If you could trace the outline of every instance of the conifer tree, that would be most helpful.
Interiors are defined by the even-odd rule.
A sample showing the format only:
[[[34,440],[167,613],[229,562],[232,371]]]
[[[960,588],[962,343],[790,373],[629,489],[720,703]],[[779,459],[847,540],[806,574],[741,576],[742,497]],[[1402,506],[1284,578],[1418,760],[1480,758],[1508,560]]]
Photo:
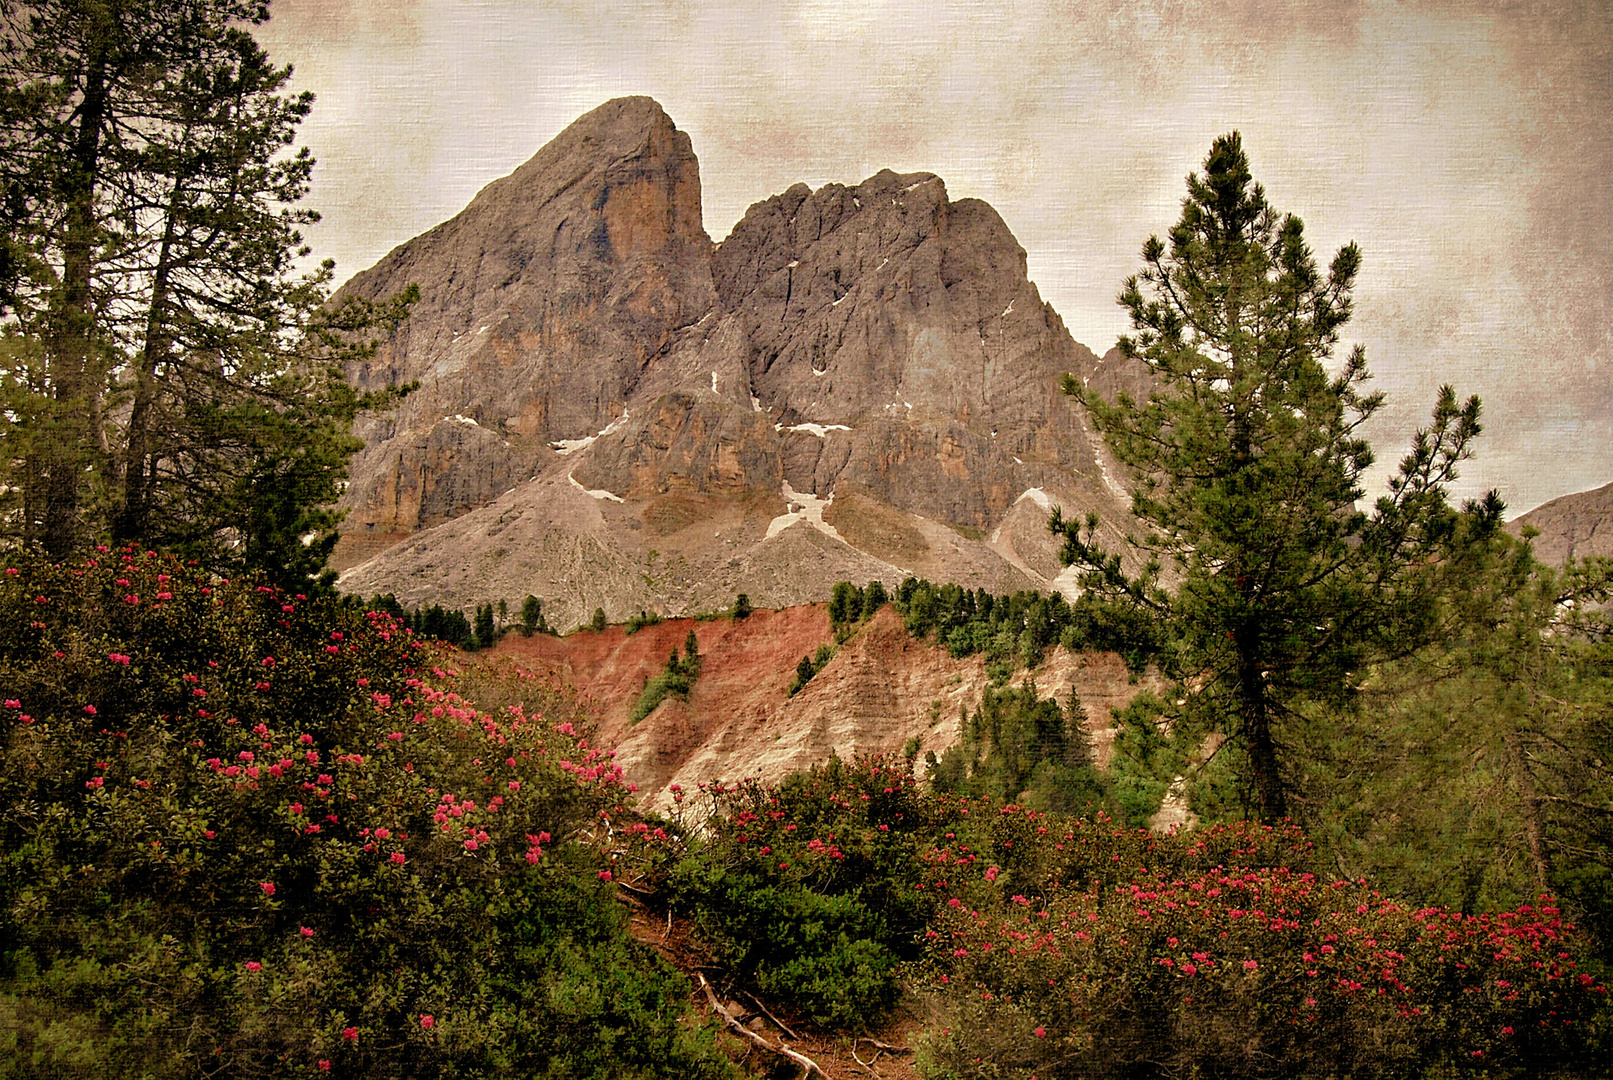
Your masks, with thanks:
[[[306,150],[291,149],[312,95],[286,92],[291,69],[273,64],[248,30],[269,17],[265,0],[0,0],[0,181],[6,208],[5,300],[12,318],[5,350],[7,460],[26,463],[7,489],[21,496],[6,518],[22,535],[59,557],[88,534],[177,546],[220,561],[263,567],[286,584],[301,583],[320,568],[335,538],[332,503],[356,443],[348,432],[355,412],[368,404],[340,378],[339,362],[380,308],[363,303],[327,310],[329,264],[305,276],[294,265],[306,253],[299,230],[318,216],[299,207],[314,162]]]
[[[1099,597],[1149,613],[1168,631],[1167,671],[1181,680],[1170,730],[1187,754],[1212,733],[1225,736],[1251,813],[1267,821],[1287,816],[1300,779],[1294,753],[1301,728],[1352,698],[1364,667],[1375,659],[1409,653],[1437,636],[1449,586],[1488,562],[1499,545],[1503,506],[1494,493],[1457,511],[1445,492],[1480,431],[1478,398],[1459,404],[1449,386],[1441,390],[1431,425],[1419,432],[1390,489],[1369,514],[1359,509],[1362,475],[1374,458],[1359,430],[1383,400],[1361,389],[1370,376],[1361,347],[1334,358],[1362,256],[1352,242],[1338,251],[1325,274],[1317,268],[1297,217],[1275,211],[1252,176],[1238,134],[1216,139],[1201,173],[1189,176],[1182,214],[1166,242],[1151,237],[1143,247],[1144,269],[1119,294],[1135,328],[1119,347],[1148,366],[1156,385],[1146,401],[1104,401],[1066,377],[1065,391],[1082,399],[1118,457],[1134,471],[1133,513],[1147,531],[1132,540],[1152,557],[1136,575],[1095,542],[1097,520],[1051,522],[1064,539],[1064,560],[1085,568],[1084,587]]]

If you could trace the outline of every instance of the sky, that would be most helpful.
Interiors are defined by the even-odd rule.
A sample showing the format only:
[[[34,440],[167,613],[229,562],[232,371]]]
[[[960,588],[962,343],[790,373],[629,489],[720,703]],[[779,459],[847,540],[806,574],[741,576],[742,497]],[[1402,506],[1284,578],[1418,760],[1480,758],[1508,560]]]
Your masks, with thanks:
[[[345,277],[460,210],[485,184],[512,171],[578,116],[617,95],[650,94],[690,136],[701,167],[706,231],[720,241],[749,206],[795,184],[856,183],[883,168],[939,174],[952,197],[991,202],[1027,252],[1030,276],[1078,341],[1102,354],[1128,327],[1114,299],[1150,233],[1164,235],[1179,214],[1185,183],[1218,135],[1236,129],[1273,206],[1301,217],[1319,262],[1353,239],[1365,255],[1346,341],[1362,343],[1387,405],[1370,430],[1382,483],[1445,382],[1483,399],[1485,432],[1453,493],[1464,498],[1497,488],[1515,515],[1553,497],[1613,481],[1613,0],[1375,2],[1370,0],[714,0],[277,0],[258,38],[318,100],[301,136],[319,160],[308,204],[324,215],[307,239]]]

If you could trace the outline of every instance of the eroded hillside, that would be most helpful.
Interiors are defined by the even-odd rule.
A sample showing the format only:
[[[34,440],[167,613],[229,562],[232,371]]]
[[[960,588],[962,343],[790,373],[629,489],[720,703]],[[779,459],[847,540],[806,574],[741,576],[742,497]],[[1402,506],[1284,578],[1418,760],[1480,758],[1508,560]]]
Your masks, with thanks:
[[[886,606],[835,652],[833,658],[794,698],[786,694],[799,658],[834,640],[825,605],[808,605],[779,610],[758,610],[745,619],[669,620],[627,634],[622,626],[567,635],[506,636],[499,650],[534,670],[556,674],[581,696],[599,724],[598,741],[618,750],[618,759],[650,808],[667,809],[671,783],[692,791],[701,782],[756,776],[772,783],[836,754],[899,753],[915,738],[921,751],[942,752],[959,740],[962,711],[978,709],[988,678],[981,656],[953,659],[945,649],[910,637],[893,607]],[[1133,681],[1119,655],[1053,648],[1034,671],[1018,670],[1011,681],[1034,678],[1040,693],[1065,701],[1073,688],[1086,710],[1096,759],[1106,766],[1113,737],[1111,715],[1152,680]],[[702,673],[686,699],[670,697],[635,726],[629,715],[645,681],[662,671],[673,649],[681,649],[692,627],[702,656]]]

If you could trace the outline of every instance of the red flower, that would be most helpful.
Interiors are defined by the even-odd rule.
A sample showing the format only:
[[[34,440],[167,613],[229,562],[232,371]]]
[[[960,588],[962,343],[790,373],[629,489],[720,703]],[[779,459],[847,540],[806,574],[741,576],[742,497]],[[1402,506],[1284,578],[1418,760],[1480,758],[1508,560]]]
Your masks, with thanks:
[[[350,1026],[344,1029],[342,1033],[345,1040],[352,1042],[356,1042],[358,1038],[358,1028]]]
[[[405,856],[403,852],[399,851],[392,853],[390,857],[392,863],[399,865],[403,865],[405,862]]]
[[[330,1060],[321,1059],[317,1063],[319,1069],[326,1072],[330,1071],[331,1065]]]
[[[259,885],[266,896],[274,896],[276,889],[276,885],[272,882],[263,882]]]
[[[300,928],[300,935],[305,938],[310,938],[315,934],[311,927],[304,926]]]
[[[1040,1026],[1034,1029],[1033,1034],[1038,1038],[1046,1038],[1046,1031],[1044,1027]]]
[[[421,1028],[430,1029],[434,1027],[435,1022],[434,1017],[430,1014],[421,1014],[419,1020]]]
[[[261,970],[262,964],[257,961],[246,961],[245,966],[246,970],[250,972],[256,972]]]
[[[607,882],[612,881],[612,874],[610,870],[603,870],[598,872],[598,876],[599,880]]]

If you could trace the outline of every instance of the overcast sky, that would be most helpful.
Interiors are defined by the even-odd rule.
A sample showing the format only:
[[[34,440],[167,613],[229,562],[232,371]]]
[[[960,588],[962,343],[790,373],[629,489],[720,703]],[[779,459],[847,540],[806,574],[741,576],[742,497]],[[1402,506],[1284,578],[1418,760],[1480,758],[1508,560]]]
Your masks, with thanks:
[[[1380,459],[1391,468],[1443,381],[1484,398],[1486,434],[1458,489],[1464,496],[1497,486],[1515,514],[1557,495],[1613,482],[1613,10],[1607,0],[1518,3],[1205,0],[994,0],[747,0],[709,3],[566,0],[277,0],[259,39],[319,98],[302,134],[320,161],[310,204],[325,215],[309,240],[347,276],[461,209],[485,183],[510,172],[579,115],[616,95],[651,94],[691,138],[702,169],[706,231],[721,240],[749,205],[801,181],[854,183],[883,168],[940,174],[952,196],[990,201],[1028,252],[1031,276],[1079,341],[1103,353],[1128,326],[1114,298],[1149,233],[1164,233],[1177,217],[1186,174],[1199,166],[1215,135],[1237,128],[1273,204],[1302,217],[1319,260],[1353,238],[1365,252],[1351,339],[1362,342],[1390,405],[1373,433]]]

